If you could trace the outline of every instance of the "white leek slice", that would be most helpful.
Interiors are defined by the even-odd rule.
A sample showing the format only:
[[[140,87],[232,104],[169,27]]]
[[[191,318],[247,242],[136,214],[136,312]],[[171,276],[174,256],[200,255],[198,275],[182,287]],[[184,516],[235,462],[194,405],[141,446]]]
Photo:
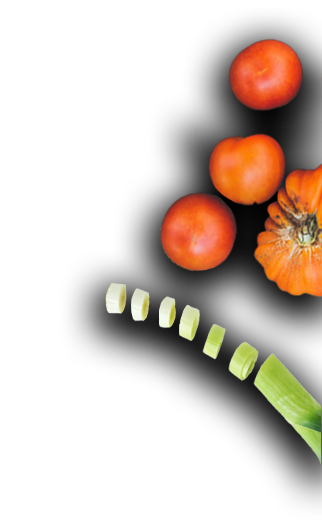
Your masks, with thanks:
[[[220,325],[213,324],[210,330],[205,344],[203,350],[203,352],[214,359],[216,359],[220,350],[224,337],[225,329],[219,326]]]
[[[108,313],[123,313],[126,303],[126,285],[124,284],[111,283],[107,291],[106,296],[106,308]]]
[[[173,324],[176,316],[175,299],[170,297],[165,297],[162,301],[160,305],[159,312],[159,326],[163,328],[170,328]]]
[[[258,351],[251,346],[247,343],[242,343],[236,350],[230,362],[229,367],[229,371],[241,380],[245,380],[249,375],[252,371],[254,367],[258,357]]]
[[[304,388],[299,382],[277,358],[272,354],[263,364],[259,370],[255,379],[254,384],[258,389],[293,428],[297,431],[310,447],[318,458],[321,464],[321,406]]]
[[[147,317],[149,309],[149,293],[143,290],[137,288],[134,292],[132,297],[131,304],[131,310],[132,316],[135,321],[144,321]]]
[[[191,341],[194,339],[199,324],[200,316],[200,311],[197,309],[188,305],[184,309],[180,320],[179,329],[179,335],[182,337]]]

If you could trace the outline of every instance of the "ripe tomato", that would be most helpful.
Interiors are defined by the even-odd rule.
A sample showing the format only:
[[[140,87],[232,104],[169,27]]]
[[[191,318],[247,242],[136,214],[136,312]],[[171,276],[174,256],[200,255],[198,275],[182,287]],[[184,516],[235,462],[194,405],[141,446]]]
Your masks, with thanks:
[[[245,137],[233,137],[225,139],[218,143],[212,152],[209,166],[210,174],[213,184],[220,193],[234,202],[244,204],[262,203],[270,199],[277,191],[282,184],[285,168],[285,160],[283,152],[279,144],[272,137],[262,134]]]
[[[291,47],[284,43],[277,40],[262,40],[251,45],[239,53],[232,63],[230,70],[230,81],[231,87],[236,97],[245,105],[253,109],[260,110],[267,110],[279,107],[284,105],[291,101],[298,93],[302,80],[302,70],[301,63],[297,55]]]
[[[224,261],[232,250],[236,234],[236,224],[234,216],[230,208],[218,196],[200,193],[185,196],[176,201],[168,210],[163,221],[161,231],[161,243],[166,254],[176,264],[188,270],[204,270],[214,268]]]

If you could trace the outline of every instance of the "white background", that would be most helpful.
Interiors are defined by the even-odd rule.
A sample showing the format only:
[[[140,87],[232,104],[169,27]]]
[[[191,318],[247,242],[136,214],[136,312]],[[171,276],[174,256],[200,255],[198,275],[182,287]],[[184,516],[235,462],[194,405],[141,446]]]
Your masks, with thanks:
[[[171,465],[173,461],[173,432],[172,428],[173,412],[157,395],[144,388],[122,379],[112,378],[112,465]],[[195,465],[236,464],[240,463],[233,453],[217,438],[202,429],[187,416],[178,413],[182,422],[182,438],[181,442],[182,460],[182,465]],[[178,438],[175,443],[178,445]]]
[[[0,477],[0,528],[45,528],[53,526],[53,333],[52,329],[53,279],[52,260],[53,244],[106,244],[107,101],[107,9],[105,1],[62,0],[48,1],[20,1],[2,0],[0,4],[0,246]]]
[[[71,0],[45,1],[18,1],[2,0],[0,4],[0,208],[0,224],[5,230],[5,242],[10,244],[13,237],[30,237],[43,243],[78,244],[106,244],[106,240],[107,104],[107,49],[106,38],[107,26],[106,1]]]

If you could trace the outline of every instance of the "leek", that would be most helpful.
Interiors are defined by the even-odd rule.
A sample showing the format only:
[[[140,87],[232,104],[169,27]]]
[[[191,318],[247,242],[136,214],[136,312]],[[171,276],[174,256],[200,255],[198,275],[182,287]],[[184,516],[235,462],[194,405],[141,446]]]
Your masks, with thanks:
[[[245,380],[249,376],[253,369],[257,360],[258,356],[258,351],[250,345],[248,343],[244,342],[237,348],[233,355],[229,365],[229,371],[241,380]]]
[[[191,341],[194,339],[197,329],[199,325],[200,317],[200,311],[196,308],[189,306],[191,305],[186,305],[182,313],[179,325],[179,335],[184,338]]]
[[[284,418],[295,429],[311,448],[318,458],[321,464],[321,406],[304,388],[298,381],[273,354],[262,365],[255,379],[254,384],[267,399]]]
[[[219,326],[220,325],[213,324],[208,334],[206,342],[203,349],[203,352],[214,359],[216,359],[220,350],[223,340],[225,332],[225,329]]]
[[[149,305],[150,299],[149,293],[141,289],[137,288],[134,292],[132,296],[131,303],[131,310],[132,316],[134,321],[144,321],[147,317],[149,309]]]
[[[124,311],[126,303],[126,284],[111,283],[106,293],[106,308],[108,313],[121,313]]]
[[[159,326],[163,328],[169,328],[173,325],[176,316],[175,299],[170,297],[165,297],[161,303],[160,305],[159,312]]]

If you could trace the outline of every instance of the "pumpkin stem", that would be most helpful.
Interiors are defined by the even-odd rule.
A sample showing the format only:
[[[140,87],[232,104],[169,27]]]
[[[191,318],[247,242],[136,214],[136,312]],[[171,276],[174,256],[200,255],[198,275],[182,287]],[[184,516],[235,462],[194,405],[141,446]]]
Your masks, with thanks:
[[[317,230],[317,234],[316,237],[318,242],[322,245],[322,229],[318,229],[320,230]]]
[[[297,233],[297,237],[300,244],[303,245],[309,245],[313,243],[316,239],[318,228],[317,218],[316,218],[315,214],[313,215],[308,215],[304,224],[299,229]]]

